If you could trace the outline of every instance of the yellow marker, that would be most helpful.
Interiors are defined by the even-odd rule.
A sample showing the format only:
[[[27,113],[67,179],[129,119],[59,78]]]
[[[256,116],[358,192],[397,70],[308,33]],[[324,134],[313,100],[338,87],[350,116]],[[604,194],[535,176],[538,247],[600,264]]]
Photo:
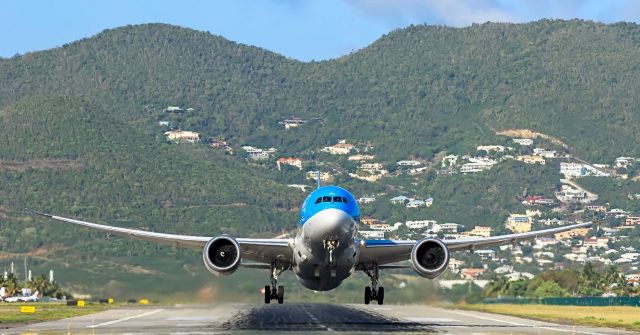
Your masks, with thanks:
[[[114,299],[110,298],[108,300],[108,304],[113,304],[114,303]]]
[[[20,308],[20,312],[23,313],[32,314],[36,312],[36,307],[34,306],[21,306]]]
[[[85,307],[85,301],[83,300],[78,300],[77,302],[77,306],[80,307]]]
[[[149,304],[149,300],[147,299],[141,299],[139,302],[140,304],[147,305]]]

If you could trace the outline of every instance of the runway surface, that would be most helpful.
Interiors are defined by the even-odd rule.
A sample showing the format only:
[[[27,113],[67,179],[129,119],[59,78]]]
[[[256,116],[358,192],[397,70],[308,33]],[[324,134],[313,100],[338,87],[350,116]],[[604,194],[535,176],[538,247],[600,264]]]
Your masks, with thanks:
[[[239,304],[162,306],[142,308],[120,308],[85,316],[29,325],[0,332],[0,334],[176,334],[185,335],[231,333],[249,334],[257,332],[266,333],[296,333],[315,334],[331,332],[356,333],[399,333],[498,334],[637,334],[615,329],[562,325],[494,314],[457,310],[452,310],[420,305],[354,305],[286,303],[282,305],[259,305]]]

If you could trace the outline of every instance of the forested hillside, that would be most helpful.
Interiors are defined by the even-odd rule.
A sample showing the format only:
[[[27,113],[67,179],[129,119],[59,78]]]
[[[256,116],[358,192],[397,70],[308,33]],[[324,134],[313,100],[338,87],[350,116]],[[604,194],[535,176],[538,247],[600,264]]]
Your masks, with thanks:
[[[254,166],[201,145],[168,145],[157,122],[169,118],[162,110],[169,105],[195,108],[172,121],[175,127],[201,132],[206,137],[224,137],[236,148],[245,144],[278,148],[282,154],[305,153],[344,138],[374,147],[377,159],[387,163],[409,158],[428,160],[443,152],[462,154],[475,151],[477,144],[508,142],[494,132],[514,128],[531,129],[567,142],[571,153],[592,161],[608,161],[620,155],[640,157],[640,94],[636,88],[640,78],[640,26],[633,24],[605,25],[591,22],[545,20],[527,24],[485,24],[462,28],[416,25],[389,33],[368,47],[335,60],[303,63],[255,47],[238,44],[211,34],[159,23],[117,28],[61,47],[0,60],[0,247],[7,252],[30,252],[40,247],[47,257],[96,263],[114,256],[147,257],[167,251],[146,243],[132,244],[122,239],[105,240],[102,235],[35,220],[22,212],[25,207],[116,224],[166,232],[213,235],[224,232],[248,236],[272,236],[293,228],[304,193],[283,186],[285,178],[264,167]],[[434,172],[403,191],[437,195],[443,204],[424,213],[446,220],[469,218],[496,223],[520,202],[514,195],[525,189],[549,194],[558,177],[556,164],[538,170],[515,163],[475,179],[464,176],[436,180]],[[384,186],[344,180],[346,185],[361,193],[386,191]],[[298,129],[286,130],[277,122],[294,115],[311,121]],[[382,206],[371,213],[399,220],[409,218]]]

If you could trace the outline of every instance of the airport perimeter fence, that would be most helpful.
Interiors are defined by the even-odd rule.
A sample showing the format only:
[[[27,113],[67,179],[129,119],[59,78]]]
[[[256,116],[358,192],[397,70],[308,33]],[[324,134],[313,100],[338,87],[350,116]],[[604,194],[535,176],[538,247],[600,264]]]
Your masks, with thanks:
[[[488,298],[483,300],[483,303],[488,304],[532,304],[555,305],[578,306],[627,306],[640,307],[640,297],[558,297],[536,298],[514,298],[505,297],[501,298]]]

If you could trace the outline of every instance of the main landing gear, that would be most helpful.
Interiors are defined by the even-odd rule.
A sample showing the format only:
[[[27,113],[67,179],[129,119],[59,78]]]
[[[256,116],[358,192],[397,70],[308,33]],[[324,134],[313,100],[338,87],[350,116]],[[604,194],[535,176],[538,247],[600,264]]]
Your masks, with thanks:
[[[382,305],[384,300],[384,287],[378,287],[379,269],[377,263],[374,263],[370,266],[361,265],[362,270],[371,280],[371,287],[365,287],[364,296],[364,300],[365,304],[370,304],[371,301],[377,301],[378,305]]]
[[[278,276],[288,268],[284,267],[278,267],[274,262],[271,266],[271,275],[270,279],[271,283],[271,286],[268,285],[264,287],[264,298],[265,304],[269,304],[273,300],[277,300],[278,304],[282,304],[284,301],[284,286],[280,285],[281,286],[277,286]]]

